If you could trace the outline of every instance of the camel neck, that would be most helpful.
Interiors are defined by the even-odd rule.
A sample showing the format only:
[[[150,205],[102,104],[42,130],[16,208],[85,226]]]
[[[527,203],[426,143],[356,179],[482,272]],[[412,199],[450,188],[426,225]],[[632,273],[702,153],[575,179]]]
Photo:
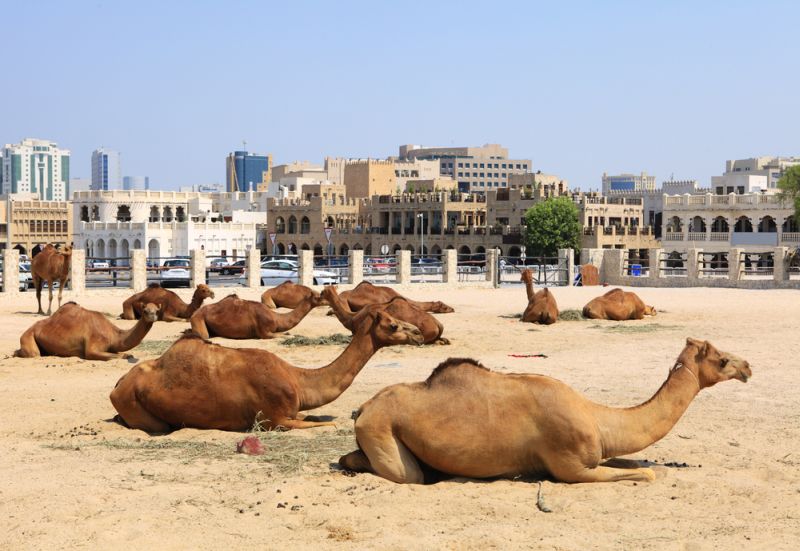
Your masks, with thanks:
[[[282,332],[290,330],[298,324],[313,308],[311,300],[309,299],[303,301],[299,306],[288,313],[279,313],[271,310],[271,315],[275,317],[276,327],[275,332]]]
[[[185,304],[183,315],[183,317],[188,319],[191,315],[201,307],[203,302],[204,298],[200,297],[196,292],[192,298],[191,302],[189,304]]]
[[[114,352],[123,352],[131,349],[138,345],[149,331],[153,324],[153,322],[145,320],[143,315],[132,328],[128,330],[119,330],[119,334],[118,345],[114,347]]]
[[[372,337],[369,324],[354,334],[350,343],[340,356],[326,366],[316,369],[307,369],[297,368],[300,391],[300,410],[308,410],[316,408],[331,402],[340,396],[351,384],[360,371],[379,348]]]
[[[604,458],[608,458],[640,451],[664,437],[678,421],[700,390],[698,379],[691,366],[685,365],[679,361],[670,372],[669,376],[652,398],[640,405],[629,408],[610,408],[598,405],[595,414],[602,441]]]
[[[331,308],[338,319],[346,328],[352,330],[351,324],[354,313],[350,310],[348,305],[343,301],[341,299],[339,295],[334,291],[330,296],[329,300]]]
[[[526,280],[525,283],[526,291],[529,304],[534,298],[535,294],[535,293],[532,281],[530,280]]]

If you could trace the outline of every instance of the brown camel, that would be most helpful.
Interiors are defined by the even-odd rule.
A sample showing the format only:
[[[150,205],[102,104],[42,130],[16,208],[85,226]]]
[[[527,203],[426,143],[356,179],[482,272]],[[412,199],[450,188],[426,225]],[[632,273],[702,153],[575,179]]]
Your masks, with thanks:
[[[387,303],[396,297],[402,296],[398,292],[391,288],[386,286],[377,286],[365,281],[363,281],[350,291],[344,291],[339,295],[341,300],[348,303],[351,310],[358,311],[367,305]],[[439,301],[425,302],[416,301],[406,298],[409,303],[422,310],[427,312],[440,313],[450,313],[455,312],[453,308]]]
[[[54,283],[59,282],[58,299],[59,309],[61,306],[63,289],[67,284],[70,277],[70,268],[72,252],[72,246],[66,246],[62,252],[48,243],[40,252],[33,257],[31,264],[31,273],[36,292],[36,296],[38,304],[38,314],[45,315],[41,303],[41,294],[44,283],[47,282],[49,293],[49,305],[46,315],[51,315]]]
[[[398,296],[387,303],[370,305],[361,310],[370,309],[385,311],[396,319],[410,323],[421,330],[424,340],[424,344],[451,344],[448,339],[442,338],[443,326],[434,316],[416,307],[406,299]],[[323,289],[321,296],[330,305],[339,321],[349,330],[353,331],[352,320],[356,314],[350,310],[346,302],[340,299],[335,286],[329,285]]]
[[[288,331],[294,327],[315,307],[319,305],[321,300],[319,296],[311,296],[289,313],[279,313],[266,307],[259,302],[244,300],[234,295],[229,295],[217,303],[206,305],[193,314],[190,319],[192,331],[203,338],[222,337],[233,339],[272,338],[278,333]]]
[[[318,369],[296,368],[267,350],[228,348],[208,342],[195,335],[185,336],[177,341],[158,359],[139,363],[120,379],[109,398],[126,426],[154,433],[163,433],[181,427],[228,430],[247,430],[256,422],[267,428],[301,429],[334,424],[330,422],[305,420],[297,412],[318,408],[333,401],[345,391],[373,354],[381,347],[400,344],[422,344],[422,334],[413,325],[400,321],[381,311],[366,310],[353,318],[354,334],[351,342],[338,358],[326,366]]]
[[[163,288],[157,283],[153,283],[145,290],[135,294],[124,301],[121,318],[131,320],[140,318],[145,305],[151,303],[160,306],[159,320],[168,322],[188,320],[195,311],[199,309],[206,298],[214,298],[214,292],[205,284],[198,285],[189,304],[185,303],[175,292]]]
[[[534,291],[532,273],[530,269],[524,269],[521,273],[521,280],[525,283],[528,301],[528,304],[522,316],[522,322],[538,323],[548,325],[557,322],[559,313],[555,298],[547,287],[537,292]]]
[[[59,356],[75,356],[90,360],[107,360],[133,357],[123,352],[133,348],[139,344],[157,319],[159,306],[151,303],[145,306],[142,318],[130,329],[122,330],[107,320],[105,314],[83,308],[74,302],[68,302],[58,309],[50,318],[38,321],[20,337],[20,348],[14,355],[20,357]]]
[[[354,425],[359,449],[340,458],[340,464],[350,470],[372,472],[397,483],[423,483],[423,475],[419,461],[445,474],[475,478],[504,477],[549,474],[563,482],[597,482],[627,480],[654,481],[655,475],[650,468],[616,468],[602,461],[639,451],[664,437],[678,420],[701,389],[732,378],[745,382],[752,375],[748,362],[731,354],[719,351],[710,343],[690,338],[661,387],[650,400],[633,408],[613,408],[594,403],[562,382],[542,375],[496,373],[469,359],[450,359],[436,368],[425,382],[393,385],[382,390],[359,409]]]
[[[633,292],[626,292],[618,288],[607,292],[603,295],[592,300],[583,307],[583,316],[592,319],[603,319],[619,321],[630,320],[641,320],[646,315],[655,316],[657,312],[654,307],[645,305],[643,301]]]
[[[305,300],[313,295],[319,297],[319,293],[309,287],[297,284],[288,280],[275,287],[268,289],[262,294],[261,299],[262,304],[270,309],[283,308],[295,309]],[[320,305],[326,304],[323,300]]]

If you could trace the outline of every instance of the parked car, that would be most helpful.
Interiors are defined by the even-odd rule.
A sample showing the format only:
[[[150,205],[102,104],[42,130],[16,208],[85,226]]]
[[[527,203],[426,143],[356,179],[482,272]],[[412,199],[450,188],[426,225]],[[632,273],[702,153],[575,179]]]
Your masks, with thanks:
[[[106,269],[110,268],[110,262],[106,260],[96,259],[91,259],[87,262],[88,268],[99,269]]]
[[[261,263],[260,274],[262,285],[271,286],[280,284],[288,280],[298,284],[299,280],[299,265],[297,261],[285,259],[278,260],[269,260]],[[338,283],[338,274],[328,271],[313,269],[313,284],[318,285],[325,285]],[[243,276],[241,280],[242,285],[246,283],[246,273],[243,272]]]
[[[220,272],[229,265],[229,261],[224,258],[211,258],[208,263],[208,269],[212,272]]]
[[[175,259],[165,260],[160,271],[161,284],[163,287],[172,286],[182,286],[191,287],[190,261],[187,259]]]
[[[19,266],[19,290],[23,292],[30,288],[34,287],[33,280],[29,265],[21,264]]]
[[[396,258],[392,257],[383,258],[379,257],[371,257],[366,260],[364,269],[365,273],[374,273],[389,272],[396,269]]]
[[[240,260],[225,266],[220,269],[220,273],[223,275],[227,275],[242,274],[245,268],[246,262],[245,260]]]

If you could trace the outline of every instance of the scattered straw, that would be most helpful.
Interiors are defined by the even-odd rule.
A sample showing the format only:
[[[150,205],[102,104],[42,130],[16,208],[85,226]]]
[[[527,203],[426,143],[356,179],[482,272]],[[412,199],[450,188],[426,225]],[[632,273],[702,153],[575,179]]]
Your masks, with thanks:
[[[332,345],[346,345],[350,343],[352,338],[351,335],[343,334],[332,334],[334,335],[313,338],[297,335],[284,339],[281,343],[287,346],[309,346]]]
[[[591,326],[592,329],[601,329],[613,333],[623,333],[627,334],[634,333],[644,333],[655,332],[665,330],[674,330],[681,329],[681,327],[672,325],[664,325],[656,323],[644,323],[632,321],[633,322],[624,322],[614,325],[602,325],[596,324]]]
[[[522,317],[522,313],[514,313],[512,314],[506,314],[498,316],[501,318],[508,319],[521,319]]]
[[[135,349],[138,353],[149,355],[162,355],[174,342],[174,340],[147,340],[141,342]]]
[[[584,317],[581,310],[575,309],[568,309],[559,312],[558,320],[563,321],[585,321],[589,318]]]

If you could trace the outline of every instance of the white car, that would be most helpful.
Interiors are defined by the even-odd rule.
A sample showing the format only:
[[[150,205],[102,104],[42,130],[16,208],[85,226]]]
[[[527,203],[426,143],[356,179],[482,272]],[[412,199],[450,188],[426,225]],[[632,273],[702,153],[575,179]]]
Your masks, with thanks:
[[[161,286],[166,287],[171,285],[178,286],[182,286],[191,287],[190,260],[186,259],[169,259],[164,261],[160,272]]]
[[[278,259],[262,262],[260,271],[261,281],[261,285],[268,286],[278,285],[288,280],[298,284],[299,280],[299,265],[297,261],[285,259]],[[315,269],[313,271],[313,284],[320,285],[334,284],[338,282],[339,278],[337,274],[332,272]],[[241,280],[243,285],[246,281],[246,271]]]
[[[29,266],[27,266],[24,264],[19,264],[19,290],[24,292],[29,288],[33,288],[33,281]]]

